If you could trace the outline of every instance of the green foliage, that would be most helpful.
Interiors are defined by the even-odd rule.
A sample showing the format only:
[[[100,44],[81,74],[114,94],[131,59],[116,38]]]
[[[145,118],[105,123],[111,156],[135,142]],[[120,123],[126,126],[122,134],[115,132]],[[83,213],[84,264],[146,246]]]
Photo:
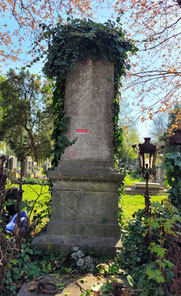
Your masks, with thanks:
[[[34,235],[35,235],[42,230],[42,228],[46,225],[49,220],[51,212],[51,194],[49,186],[41,184],[37,185],[23,185],[22,187],[25,192],[23,195],[24,209],[27,210],[29,218],[31,223],[31,227]]]
[[[54,141],[54,157],[53,164],[57,165],[59,159],[65,148],[72,144],[67,138],[66,135],[69,119],[65,117],[64,102],[65,86],[66,76],[68,72],[75,68],[78,60],[85,60],[89,57],[93,60],[97,60],[103,58],[107,61],[111,61],[114,65],[115,83],[115,94],[113,102],[114,126],[114,139],[113,137],[115,161],[118,161],[121,148],[122,138],[122,130],[118,127],[119,99],[120,77],[125,74],[125,70],[129,69],[128,52],[135,53],[136,49],[130,40],[126,40],[123,32],[120,26],[110,21],[104,24],[94,22],[90,20],[80,20],[76,19],[65,25],[60,24],[56,28],[52,29],[43,24],[42,28],[44,31],[42,38],[48,38],[48,51],[47,58],[44,69],[46,75],[51,78],[56,78],[53,106],[56,118],[54,122],[54,129],[52,137]]]
[[[133,185],[133,183],[138,182],[144,182],[144,179],[141,177],[137,178],[135,175],[135,177],[129,174],[124,178],[125,185]]]
[[[35,235],[41,231],[45,226],[49,220],[49,219],[51,212],[51,195],[50,186],[41,182],[38,184],[33,184],[29,185],[29,184],[25,185],[25,184],[22,185],[23,195],[23,202],[20,203],[21,210],[25,210],[29,213],[28,214],[30,220],[32,233]],[[12,203],[11,199],[8,203],[6,201],[6,207],[8,204],[12,204]],[[13,203],[14,205],[14,200]]]
[[[31,185],[35,184],[44,185],[50,185],[50,181],[46,179],[34,178],[24,178],[23,176],[22,180],[22,184],[30,184],[28,185],[32,184]]]
[[[178,208],[180,215],[181,213],[181,153],[177,152],[173,153],[171,153],[166,155],[164,165],[166,169],[166,172],[168,184],[172,187],[169,190],[169,194],[168,196],[174,206]]]
[[[20,161],[22,161],[26,156],[30,155],[34,156],[35,161],[43,160],[51,156],[51,147],[50,134],[47,130],[51,131],[52,114],[50,105],[51,99],[51,90],[48,83],[41,84],[41,76],[34,75],[29,72],[22,69],[17,74],[14,70],[10,69],[6,76],[5,80],[0,81],[0,90],[2,96],[0,100],[0,107],[2,111],[0,118],[0,141],[5,140]]]
[[[53,112],[54,118],[53,125],[54,127],[53,132],[51,137],[53,141],[53,146],[54,156],[52,162],[52,166],[56,166],[58,163],[58,161],[63,153],[64,153],[65,149],[70,146],[75,142],[73,141],[71,142],[66,135],[68,131],[68,128],[69,118],[65,116],[66,112],[64,108],[65,83],[65,79],[60,78],[62,77],[57,77],[55,87],[53,94]]]
[[[134,287],[140,291],[140,295],[147,295],[152,296],[161,295],[165,295],[165,290],[169,291],[169,282],[173,275],[172,270],[173,264],[166,258],[167,250],[165,242],[169,234],[174,234],[173,227],[174,223],[181,221],[181,217],[177,214],[178,210],[167,201],[166,200],[162,206],[160,203],[152,203],[152,214],[149,219],[144,215],[144,210],[140,210],[134,214],[134,219],[131,220],[123,234],[122,240],[123,244],[123,248],[119,258],[120,265],[132,278],[134,283]],[[151,243],[148,239],[148,233],[151,238]]]
[[[91,20],[82,20],[76,19],[65,25],[61,24],[51,31],[51,35],[48,51],[47,61],[44,70],[47,75],[52,78],[60,76],[66,78],[66,73],[76,67],[76,63],[78,59],[85,60],[88,56],[92,59],[95,60],[103,58],[114,63],[116,69],[115,72],[116,76],[115,77],[116,84],[120,84],[120,77],[125,73],[125,69],[130,67],[126,62],[128,51],[134,52],[135,48],[133,44],[125,39],[122,29],[110,21],[104,24],[94,22]],[[46,36],[50,30],[48,27],[44,34]]]
[[[138,144],[139,142],[139,137],[136,128],[130,127],[126,129],[125,128],[122,135],[123,137],[122,149],[121,151],[120,160],[121,166],[123,166],[126,168],[130,166],[131,165],[135,165],[137,161],[138,155],[134,150],[132,147],[133,144]]]
[[[179,144],[178,146],[169,145],[169,141],[167,141],[170,137],[174,135],[174,132],[178,130],[181,125],[181,104],[175,104],[173,109],[171,113],[170,111],[169,114],[168,120],[166,125],[164,125],[164,129],[161,138],[160,136],[160,140],[162,140],[164,145],[164,154],[172,152],[179,152],[180,150]]]
[[[7,273],[6,272],[5,286],[4,290],[1,295],[4,296],[13,295],[17,295],[17,292],[20,287],[20,285],[26,281],[30,281],[34,277],[36,277],[42,274],[47,274],[56,272],[61,271],[62,267],[63,258],[63,254],[60,252],[47,251],[34,248],[28,244],[22,244],[22,250],[18,253],[17,257],[13,258],[9,261]]]

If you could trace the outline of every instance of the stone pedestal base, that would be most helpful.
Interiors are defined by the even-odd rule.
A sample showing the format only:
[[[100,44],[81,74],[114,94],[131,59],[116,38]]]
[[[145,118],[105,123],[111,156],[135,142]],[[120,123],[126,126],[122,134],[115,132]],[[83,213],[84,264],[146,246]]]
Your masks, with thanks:
[[[82,167],[80,171],[73,165],[70,173],[71,162],[68,162],[60,171],[51,172],[50,177],[54,181],[52,201],[52,215],[47,228],[47,232],[35,238],[33,244],[43,247],[53,247],[64,251],[68,251],[77,246],[83,249],[91,249],[100,255],[114,255],[116,248],[121,248],[120,235],[120,227],[118,221],[118,207],[119,185],[120,182],[123,178],[123,176],[116,173],[108,167],[104,167],[101,165],[92,171],[91,164],[87,170]],[[69,169],[66,170],[68,164]]]
[[[71,252],[74,247],[78,247],[82,250],[90,251],[90,252],[99,256],[111,256],[111,257],[115,256],[116,252],[116,250],[119,250],[122,246],[121,240],[119,239],[103,238],[101,237],[97,238],[93,237],[71,236],[66,236],[54,234],[46,233],[47,234],[42,234],[34,239],[33,244],[34,245],[41,248],[48,249],[53,249],[58,250],[64,252]]]

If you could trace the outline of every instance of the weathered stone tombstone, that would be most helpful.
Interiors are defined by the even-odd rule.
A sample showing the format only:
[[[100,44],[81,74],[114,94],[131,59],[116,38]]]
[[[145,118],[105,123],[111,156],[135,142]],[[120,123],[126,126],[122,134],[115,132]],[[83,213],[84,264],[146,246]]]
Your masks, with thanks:
[[[35,238],[33,244],[45,247],[49,246],[53,246],[64,250],[68,250],[75,246],[94,249],[98,254],[113,254],[116,248],[121,246],[120,237],[120,228],[118,220],[118,207],[119,185],[124,177],[115,171],[113,161],[113,117],[112,106],[114,95],[114,65],[110,62],[106,61],[102,59],[95,61],[88,58],[86,61],[77,63],[76,69],[69,72],[66,79],[65,102],[66,116],[70,117],[68,136],[71,141],[76,139],[75,143],[66,149],[60,160],[59,165],[53,171],[48,174],[53,181],[52,214],[48,225],[47,232]]]
[[[14,156],[10,156],[7,164],[7,168],[10,170],[18,169],[17,168],[17,158]]]
[[[17,178],[17,158],[14,156],[10,156],[9,158],[6,166],[9,171],[9,177],[13,183],[14,182],[15,182]]]
[[[31,175],[32,165],[33,161],[32,163],[32,157],[30,156],[26,156],[24,166],[24,171],[23,176],[26,177],[30,177]]]
[[[44,164],[43,169],[43,173],[46,173],[47,172],[50,167],[51,169],[51,162],[49,158],[47,158]]]

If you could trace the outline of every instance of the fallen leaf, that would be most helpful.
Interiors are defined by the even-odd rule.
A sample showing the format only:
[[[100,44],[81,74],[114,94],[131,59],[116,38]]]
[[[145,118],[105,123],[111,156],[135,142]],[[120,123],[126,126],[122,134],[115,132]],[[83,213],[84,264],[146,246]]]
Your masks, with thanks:
[[[33,285],[31,286],[26,290],[31,291],[33,291],[37,288],[35,287],[37,286]]]
[[[95,292],[99,291],[102,285],[103,284],[94,284],[91,288],[91,290]]]

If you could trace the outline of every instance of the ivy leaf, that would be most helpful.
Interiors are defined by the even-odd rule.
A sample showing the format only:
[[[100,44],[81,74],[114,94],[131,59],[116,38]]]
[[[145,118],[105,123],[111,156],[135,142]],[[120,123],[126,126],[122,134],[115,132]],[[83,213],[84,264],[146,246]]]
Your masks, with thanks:
[[[134,282],[133,278],[129,275],[128,274],[127,279],[129,284],[132,288],[134,286]]]
[[[125,52],[125,48],[121,47],[118,46],[117,48],[118,50],[121,54]]]
[[[161,247],[158,245],[154,245],[154,246],[150,248],[151,252],[152,253],[156,253],[157,255],[158,256],[162,258],[164,257],[166,250],[166,249]]]

